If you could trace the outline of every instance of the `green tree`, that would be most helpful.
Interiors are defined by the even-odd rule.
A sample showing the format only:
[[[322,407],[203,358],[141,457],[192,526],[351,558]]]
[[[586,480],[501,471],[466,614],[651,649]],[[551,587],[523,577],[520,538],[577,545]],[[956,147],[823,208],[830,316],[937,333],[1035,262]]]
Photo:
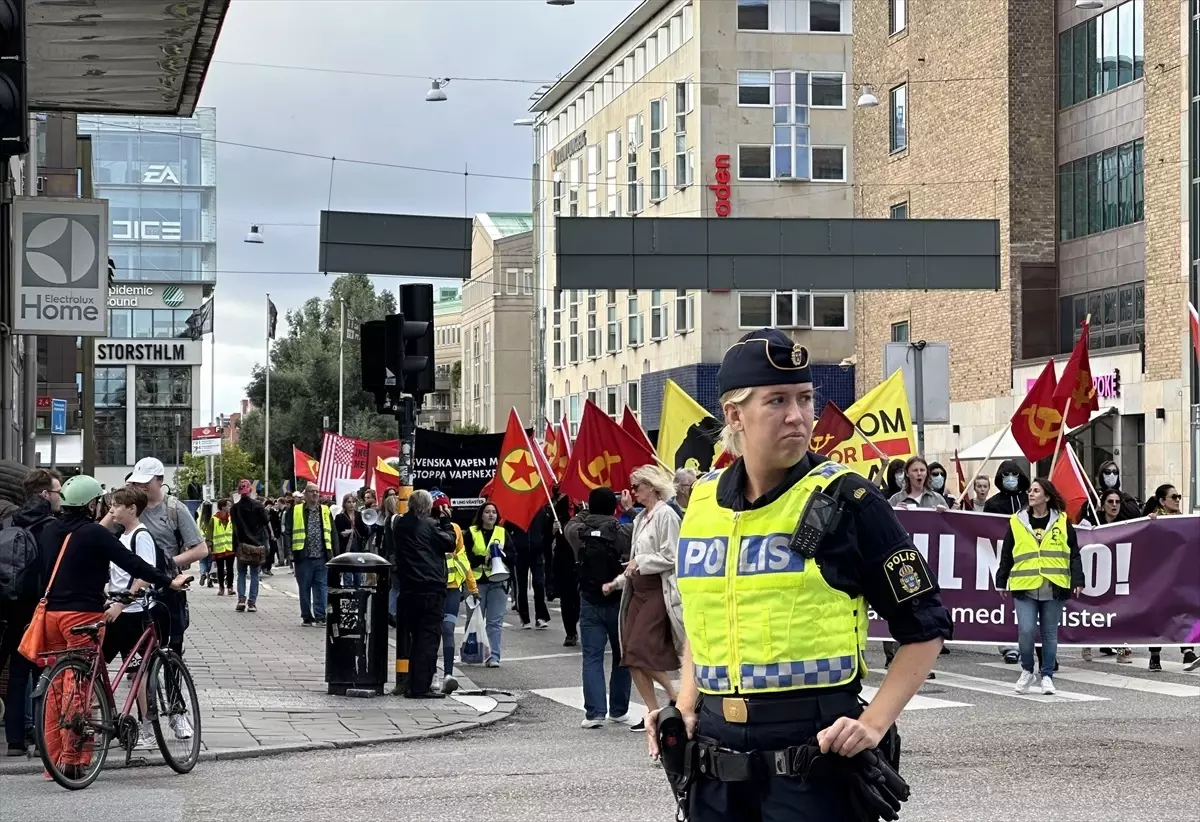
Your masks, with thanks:
[[[263,472],[261,458],[256,460],[252,455],[239,447],[225,445],[222,454],[214,457],[214,482],[217,497],[228,497],[233,493],[240,479],[247,478],[254,480],[261,479]],[[183,465],[178,472],[176,482],[181,492],[189,483],[194,482],[204,486],[207,475],[207,458],[185,454],[183,458]]]
[[[338,418],[338,373],[340,341],[340,301],[346,300],[348,324],[360,324],[396,312],[396,297],[391,291],[376,291],[366,275],[345,275],[332,281],[329,298],[312,297],[297,310],[286,312],[287,334],[272,343],[270,354],[271,370],[270,464],[271,488],[279,488],[279,480],[292,478],[292,445],[312,455],[319,455],[325,416],[334,428]],[[376,413],[372,394],[361,390],[361,370],[358,343],[346,342],[344,349],[344,434],[367,440],[392,440],[398,435],[394,418]],[[261,409],[245,414],[240,423],[240,444],[261,466],[264,452],[264,419]],[[256,364],[246,391],[256,410],[265,406],[265,369]]]

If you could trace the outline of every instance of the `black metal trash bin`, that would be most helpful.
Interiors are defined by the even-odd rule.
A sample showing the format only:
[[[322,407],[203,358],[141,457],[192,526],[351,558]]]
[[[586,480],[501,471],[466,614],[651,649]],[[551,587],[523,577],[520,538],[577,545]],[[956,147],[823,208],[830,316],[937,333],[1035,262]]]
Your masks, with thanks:
[[[354,552],[336,556],[327,563],[329,586],[327,594],[327,624],[325,674],[329,694],[344,695],[349,691],[367,691],[382,695],[388,679],[389,645],[388,605],[391,563],[376,554]]]

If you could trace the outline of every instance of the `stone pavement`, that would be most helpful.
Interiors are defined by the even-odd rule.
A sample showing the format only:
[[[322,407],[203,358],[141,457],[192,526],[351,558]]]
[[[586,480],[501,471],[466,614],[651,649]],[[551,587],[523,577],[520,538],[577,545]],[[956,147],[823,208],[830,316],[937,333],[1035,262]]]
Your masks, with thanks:
[[[264,577],[256,614],[235,612],[236,597],[218,597],[215,588],[197,588],[189,594],[191,621],[185,645],[185,659],[197,685],[202,717],[202,759],[234,759],[310,750],[343,748],[441,736],[488,725],[508,717],[517,706],[514,698],[505,694],[469,695],[476,686],[465,676],[458,677],[464,695],[442,700],[409,700],[397,697],[355,698],[328,695],[324,675],[325,628],[305,627],[300,622],[298,600],[286,588],[295,586],[288,569],[275,569],[275,577]],[[40,759],[0,758],[0,774],[41,771]],[[137,750],[132,760],[140,765],[162,762],[156,752]],[[108,766],[124,762],[124,755],[111,752]],[[124,694],[118,693],[118,710]]]

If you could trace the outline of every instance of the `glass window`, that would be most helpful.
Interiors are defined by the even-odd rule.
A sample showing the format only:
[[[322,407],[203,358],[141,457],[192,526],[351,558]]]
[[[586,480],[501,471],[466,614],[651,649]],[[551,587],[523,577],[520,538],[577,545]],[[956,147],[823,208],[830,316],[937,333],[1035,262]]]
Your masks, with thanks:
[[[810,100],[810,106],[821,108],[844,108],[844,74],[838,73],[829,73],[825,74],[811,73],[810,78],[811,89]]]
[[[132,310],[133,320],[133,332],[132,336],[136,338],[151,338],[153,335],[153,312],[145,309],[139,310]]]
[[[891,328],[891,342],[896,343],[904,343],[909,341],[909,321],[900,322],[892,323]]]
[[[1134,156],[1133,143],[1118,147],[1118,225],[1128,225],[1134,222],[1134,185],[1133,164]]]
[[[745,180],[771,180],[771,146],[738,146],[738,178]]]
[[[1117,63],[1118,73],[1117,82],[1119,86],[1132,82],[1134,77],[1134,4],[1130,2],[1125,2],[1117,8],[1118,25],[1117,40]]]
[[[900,203],[894,204],[890,207],[889,218],[892,219],[908,219],[909,203],[906,201]]]
[[[906,107],[906,85],[901,85],[891,90],[890,97],[891,114],[890,141],[890,151],[895,152],[907,148]]]
[[[156,366],[152,367],[137,367],[136,372],[137,400],[138,407],[185,407],[190,409],[192,405],[192,368],[188,366],[179,367],[171,366]]]
[[[812,180],[845,181],[845,147],[812,147]]]
[[[1117,149],[1111,149],[1102,153],[1101,173],[1103,177],[1104,187],[1103,191],[1104,219],[1103,229],[1107,230],[1118,226],[1117,199]]]
[[[1072,102],[1079,103],[1086,99],[1087,82],[1089,59],[1087,48],[1086,31],[1077,29],[1072,40],[1072,83],[1073,89]]]
[[[125,366],[97,366],[95,370],[95,403],[97,409],[106,408],[117,408],[124,409],[126,405],[126,378],[127,370]],[[124,455],[120,461],[124,462]]]
[[[168,465],[179,465],[182,455],[190,450],[191,420],[191,408],[181,408],[174,410],[139,410],[135,447],[137,458],[155,457]]]
[[[132,311],[129,309],[109,309],[109,337],[116,339],[126,339],[132,337]]]
[[[1133,25],[1134,29],[1133,36],[1133,78],[1137,79],[1142,77],[1144,73],[1144,4],[1144,0],[1133,0]]]
[[[1101,154],[1097,154],[1087,157],[1089,191],[1089,233],[1098,233],[1103,230],[1104,216],[1103,218],[1104,188],[1103,178],[1101,174]]]
[[[743,328],[758,328],[771,327],[773,323],[772,311],[774,295],[769,293],[739,293],[739,326]]]
[[[906,0],[890,0],[889,19],[889,27],[890,33],[895,34],[905,29],[906,25]]]
[[[1060,34],[1058,67],[1060,107],[1070,106],[1127,84],[1144,75],[1144,0],[1128,0]]]
[[[1103,86],[1102,17],[1098,16],[1093,18],[1084,24],[1085,38],[1085,50],[1087,57],[1088,72],[1086,93],[1084,99],[1090,98],[1102,93]],[[1069,105],[1065,101],[1062,105]]]
[[[637,413],[640,409],[640,383],[636,381],[626,383],[626,403],[632,412]]]
[[[762,31],[768,30],[769,15],[768,0],[737,0],[737,28],[741,30]]]
[[[739,71],[737,75],[738,79],[738,106],[771,106],[771,73],[764,71]]]
[[[95,461],[97,465],[127,465],[126,441],[127,437],[127,420],[125,408],[111,409],[104,409],[97,407],[94,414],[93,439],[94,443]]]
[[[1089,233],[1089,218],[1088,214],[1089,192],[1088,164],[1086,158],[1082,158],[1070,164],[1073,170],[1073,196],[1074,200],[1072,228],[1074,237],[1082,236]]]
[[[844,329],[846,326],[845,294],[812,294],[812,328]]]
[[[841,32],[841,0],[809,0],[809,32]]]
[[[156,338],[172,338],[175,336],[174,313],[172,310],[153,310],[153,336]]]
[[[1103,41],[1104,81],[1103,92],[1111,91],[1117,87],[1118,80],[1117,57],[1118,12],[1115,7],[1105,12],[1103,16]]]
[[[1074,201],[1073,182],[1073,164],[1067,164],[1060,167],[1058,174],[1058,207],[1060,234],[1060,241],[1066,241],[1072,239],[1074,235],[1073,216]]]
[[[1058,41],[1058,69],[1059,75],[1058,92],[1060,104],[1060,108],[1068,106],[1073,102],[1072,87],[1073,76],[1072,71],[1072,55],[1073,29],[1069,29],[1059,34]]]

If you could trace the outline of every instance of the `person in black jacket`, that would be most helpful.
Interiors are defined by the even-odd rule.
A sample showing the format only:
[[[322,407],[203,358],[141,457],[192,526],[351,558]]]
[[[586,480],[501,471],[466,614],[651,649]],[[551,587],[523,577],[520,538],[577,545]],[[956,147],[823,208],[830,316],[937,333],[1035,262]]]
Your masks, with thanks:
[[[1135,519],[1144,515],[1141,505],[1136,498],[1121,488],[1120,470],[1114,461],[1105,461],[1100,465],[1096,475],[1095,489],[1102,494],[1112,490],[1118,491],[1121,495],[1121,515],[1123,520]],[[1082,519],[1088,507],[1086,501],[1080,512],[1079,518]]]
[[[253,483],[244,478],[238,485],[239,500],[232,506],[231,519],[233,523],[237,562],[237,580],[238,602],[234,609],[238,612],[256,612],[256,601],[259,589],[260,568],[258,563],[249,565],[244,561],[241,546],[245,545],[262,547],[264,556],[269,540],[269,521],[264,505],[257,499]],[[246,586],[247,569],[250,576],[250,587],[248,600]]]
[[[547,576],[553,583],[553,589],[560,600],[562,620],[565,632],[564,648],[578,645],[578,627],[580,615],[579,581],[577,577],[575,555],[563,532],[563,528],[575,516],[575,505],[556,485],[553,490],[553,505],[548,504],[542,508],[530,529],[531,545],[537,536],[539,546],[544,546],[543,551],[546,562],[550,563],[550,572]],[[519,591],[518,608],[527,615],[527,606],[523,591]],[[534,573],[535,607],[537,596],[537,574]]]
[[[1027,493],[1030,486],[1030,478],[1015,460],[1010,459],[1002,461],[995,476],[995,485],[998,493],[989,498],[985,504],[984,512],[1012,516],[1028,505]]]
[[[442,625],[448,574],[446,557],[456,549],[456,537],[448,514],[436,520],[431,517],[432,497],[428,491],[416,489],[408,499],[408,512],[394,521],[399,593],[397,657],[410,659],[410,669],[403,695],[412,698],[443,698],[443,694],[432,691],[432,684],[442,640]],[[395,694],[401,693],[401,684],[398,678]]]

